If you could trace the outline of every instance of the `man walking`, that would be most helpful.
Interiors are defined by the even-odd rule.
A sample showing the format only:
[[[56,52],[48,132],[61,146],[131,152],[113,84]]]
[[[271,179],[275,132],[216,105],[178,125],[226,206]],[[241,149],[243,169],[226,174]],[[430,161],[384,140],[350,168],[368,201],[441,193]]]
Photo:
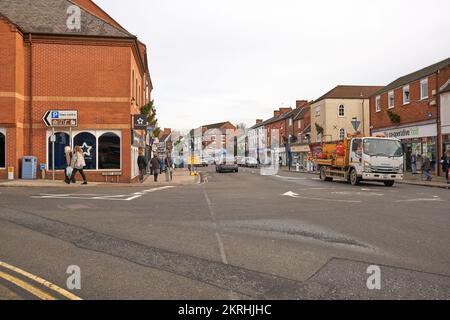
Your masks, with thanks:
[[[450,172],[450,149],[448,149],[443,156],[441,162],[443,170],[444,171],[446,175],[447,183],[450,184],[450,176],[449,178]]]
[[[426,178],[426,181],[432,181],[432,178],[430,172],[431,168],[431,164],[430,160],[425,153],[424,155],[423,153],[422,158],[422,169],[423,173]]]
[[[144,151],[142,150],[140,150],[138,159],[137,160],[138,168],[139,166],[140,175],[139,177],[140,183],[143,183],[145,178],[146,170],[148,164],[146,159],[144,155]]]
[[[152,170],[154,178],[154,182],[156,182],[158,181],[158,177],[160,170],[160,160],[159,160],[157,155],[155,154],[151,161]]]
[[[165,160],[165,164],[169,179],[167,180],[172,181],[173,179],[173,163],[172,159],[170,155],[168,155]]]

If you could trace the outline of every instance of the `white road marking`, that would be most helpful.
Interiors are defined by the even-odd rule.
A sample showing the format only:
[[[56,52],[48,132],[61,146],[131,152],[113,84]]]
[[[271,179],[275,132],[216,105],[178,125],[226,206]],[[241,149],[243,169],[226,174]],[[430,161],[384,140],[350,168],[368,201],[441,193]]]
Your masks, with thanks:
[[[395,202],[430,202],[434,201],[439,202],[444,202],[446,201],[438,197],[436,199],[436,197],[434,198],[420,198],[414,199],[398,200]]]
[[[221,257],[223,263],[227,265],[228,263],[223,242],[219,233],[219,229],[217,223],[216,215],[212,205],[212,203],[205,189],[203,189],[205,198],[208,206],[209,212],[213,222],[213,226],[216,231],[215,234],[218,244]]]
[[[307,197],[301,196],[291,191],[281,195],[284,196],[288,196],[294,198],[309,200],[322,201],[334,202],[353,203],[362,203],[362,201],[358,200],[349,200],[333,199],[321,198]]]
[[[152,193],[159,191],[175,188],[174,186],[164,186],[166,187],[161,187],[145,190],[140,192],[136,192],[131,194],[121,195],[95,194],[42,194],[38,196],[34,196],[31,198],[40,199],[67,199],[90,200],[99,200],[122,201],[131,201],[135,199],[139,198],[147,194]]]
[[[308,180],[308,178],[303,178],[291,177],[276,175],[273,176],[275,177],[288,180]]]

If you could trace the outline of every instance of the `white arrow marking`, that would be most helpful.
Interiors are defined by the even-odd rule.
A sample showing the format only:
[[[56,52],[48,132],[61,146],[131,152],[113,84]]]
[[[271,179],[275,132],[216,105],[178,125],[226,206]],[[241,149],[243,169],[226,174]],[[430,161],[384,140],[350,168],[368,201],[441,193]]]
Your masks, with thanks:
[[[439,198],[421,198],[423,199],[417,198],[419,199],[415,199],[399,200],[395,201],[398,202],[427,202],[434,201],[441,202],[445,202],[445,201]]]
[[[305,197],[295,193],[291,191],[290,191],[286,193],[281,196],[288,196],[294,198],[310,200],[321,201],[335,202],[354,203],[362,203],[362,201],[358,200],[349,200],[331,199],[321,198]]]

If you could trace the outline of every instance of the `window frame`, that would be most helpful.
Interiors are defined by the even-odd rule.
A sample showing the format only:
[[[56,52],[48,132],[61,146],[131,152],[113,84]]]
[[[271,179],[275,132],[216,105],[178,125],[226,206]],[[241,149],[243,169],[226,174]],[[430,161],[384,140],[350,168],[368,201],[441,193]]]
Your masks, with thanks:
[[[72,146],[75,136],[78,134],[84,132],[90,133],[94,135],[96,139],[97,150],[96,159],[96,169],[86,169],[83,171],[90,172],[123,172],[124,169],[123,160],[124,144],[121,130],[93,130],[87,129],[85,130],[72,130]],[[106,133],[112,133],[118,136],[120,140],[120,146],[121,150],[120,159],[120,169],[98,169],[98,141],[101,136]],[[49,168],[50,160],[48,157],[49,153],[49,145],[47,142],[46,149],[47,147],[46,154],[46,162],[47,168]],[[70,130],[55,130],[55,134],[58,133],[65,133],[70,135]],[[47,130],[46,138],[48,142],[48,140],[52,134],[52,130]],[[63,170],[55,170],[58,172]]]
[[[424,100],[429,98],[429,83],[428,78],[424,78],[420,80],[420,92],[421,100]],[[423,94],[423,87],[422,87],[424,83],[426,83],[427,88],[425,97]]]
[[[338,107],[338,117],[341,118],[345,118],[345,106],[344,104],[340,104]],[[341,109],[343,114],[342,116],[341,114]]]
[[[339,140],[344,140],[346,135],[346,131],[345,128],[340,128],[339,131]]]
[[[388,109],[393,109],[395,106],[395,92],[396,91],[392,90],[388,92]],[[391,96],[392,98],[392,103],[393,101],[392,105],[390,104],[391,100]]]
[[[410,90],[410,86],[409,84],[402,87],[404,88],[402,90],[403,94],[403,105],[407,105],[411,103]],[[408,101],[405,100],[406,96],[406,91],[408,91]]]
[[[316,118],[321,116],[321,106],[317,106],[315,109],[315,116]]]
[[[108,131],[103,133],[98,135],[98,137],[96,134],[97,144],[97,166],[96,164],[97,170],[104,170],[108,171],[121,170],[122,164],[122,140],[120,136],[116,133],[114,132]],[[111,135],[115,136],[115,138],[119,139],[119,147],[120,153],[119,164],[119,168],[109,169],[100,169],[100,163],[99,159],[100,151],[100,140],[102,137],[106,137],[107,135]]]
[[[382,111],[381,104],[381,96],[379,95],[375,97],[375,110],[377,113]]]

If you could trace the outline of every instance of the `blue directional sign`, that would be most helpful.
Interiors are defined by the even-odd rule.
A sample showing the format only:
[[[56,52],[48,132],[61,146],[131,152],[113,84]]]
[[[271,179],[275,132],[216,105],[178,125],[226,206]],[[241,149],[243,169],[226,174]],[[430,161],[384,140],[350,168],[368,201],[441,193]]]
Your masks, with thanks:
[[[361,123],[362,122],[356,119],[355,119],[352,121],[352,125],[355,131],[358,131],[360,127]]]

